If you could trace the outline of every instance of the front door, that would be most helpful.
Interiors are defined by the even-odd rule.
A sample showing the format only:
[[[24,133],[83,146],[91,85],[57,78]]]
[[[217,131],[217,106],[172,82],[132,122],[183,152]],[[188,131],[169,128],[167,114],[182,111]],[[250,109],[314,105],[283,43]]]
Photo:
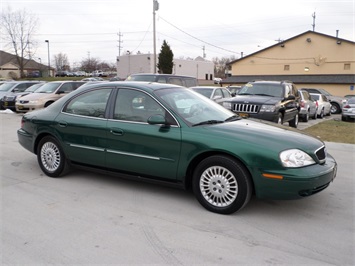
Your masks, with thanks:
[[[179,126],[171,116],[154,98],[139,90],[125,88],[118,91],[114,110],[113,119],[108,120],[108,125],[106,162],[108,168],[136,174],[147,177],[152,176],[167,179],[176,179],[176,174],[178,165],[181,146],[181,131]],[[149,116],[158,114],[164,116],[173,122],[171,126],[153,125],[147,123]]]

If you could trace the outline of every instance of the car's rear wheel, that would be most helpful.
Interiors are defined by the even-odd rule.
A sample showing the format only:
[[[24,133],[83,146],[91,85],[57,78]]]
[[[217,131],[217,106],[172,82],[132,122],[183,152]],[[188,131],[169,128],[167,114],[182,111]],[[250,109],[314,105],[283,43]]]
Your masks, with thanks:
[[[61,176],[65,174],[69,168],[69,165],[64,154],[60,145],[56,139],[50,136],[46,136],[40,140],[37,150],[37,159],[40,166],[43,172],[48,176],[53,177],[57,177]]]
[[[250,200],[252,192],[252,184],[250,174],[241,163],[227,156],[219,155],[215,155],[205,159],[199,163],[194,172],[193,177],[193,191],[200,204],[210,211],[221,214],[231,214],[243,208]]]
[[[324,108],[323,108],[318,116],[318,117],[322,119],[324,116]]]

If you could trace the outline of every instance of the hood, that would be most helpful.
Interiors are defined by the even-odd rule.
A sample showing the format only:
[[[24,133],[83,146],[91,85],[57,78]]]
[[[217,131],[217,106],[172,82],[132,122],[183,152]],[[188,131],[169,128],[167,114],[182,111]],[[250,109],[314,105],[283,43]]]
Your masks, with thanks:
[[[47,98],[50,94],[48,93],[39,93],[33,92],[35,93],[31,93],[22,97],[21,96],[21,100],[29,100],[29,101],[33,100],[37,100],[43,98]]]
[[[281,97],[266,96],[256,95],[238,95],[228,101],[235,103],[255,104],[268,104],[272,105],[276,104],[282,100]]]
[[[206,126],[205,129],[210,131],[215,137],[223,135],[227,142],[239,141],[241,140],[254,145],[259,146],[261,150],[265,146],[273,146],[274,149],[279,151],[292,148],[297,148],[306,151],[313,152],[325,144],[322,141],[314,137],[304,133],[299,130],[275,124],[271,122],[262,121],[251,119],[243,119],[233,122]]]

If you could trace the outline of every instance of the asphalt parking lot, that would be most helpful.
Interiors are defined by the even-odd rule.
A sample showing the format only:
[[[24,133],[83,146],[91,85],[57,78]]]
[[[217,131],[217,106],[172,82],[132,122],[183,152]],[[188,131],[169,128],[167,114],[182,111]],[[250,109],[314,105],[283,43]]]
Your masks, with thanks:
[[[157,185],[127,180],[116,177],[76,170],[62,178],[49,178],[41,172],[35,156],[18,145],[16,132],[20,125],[21,115],[0,113],[1,159],[0,171],[1,177],[1,225],[1,265],[145,265],[149,264],[160,265],[355,265],[354,175],[355,145],[334,143],[327,143],[328,150],[338,162],[338,173],[334,182],[325,190],[311,197],[300,200],[284,201],[260,200],[254,198],[241,212],[227,216],[211,213],[202,208],[190,192]]]

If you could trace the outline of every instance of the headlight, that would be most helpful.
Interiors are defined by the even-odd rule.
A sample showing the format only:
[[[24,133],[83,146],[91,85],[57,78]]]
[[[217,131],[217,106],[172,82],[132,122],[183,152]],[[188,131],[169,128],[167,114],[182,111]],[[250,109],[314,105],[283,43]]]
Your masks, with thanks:
[[[275,105],[262,105],[260,111],[261,112],[275,112]]]
[[[223,107],[229,110],[231,110],[231,102],[223,102]]]
[[[296,149],[290,149],[292,150],[287,150],[280,153],[280,159],[284,167],[301,167],[309,165],[315,164],[315,161],[306,153],[300,150]]]

